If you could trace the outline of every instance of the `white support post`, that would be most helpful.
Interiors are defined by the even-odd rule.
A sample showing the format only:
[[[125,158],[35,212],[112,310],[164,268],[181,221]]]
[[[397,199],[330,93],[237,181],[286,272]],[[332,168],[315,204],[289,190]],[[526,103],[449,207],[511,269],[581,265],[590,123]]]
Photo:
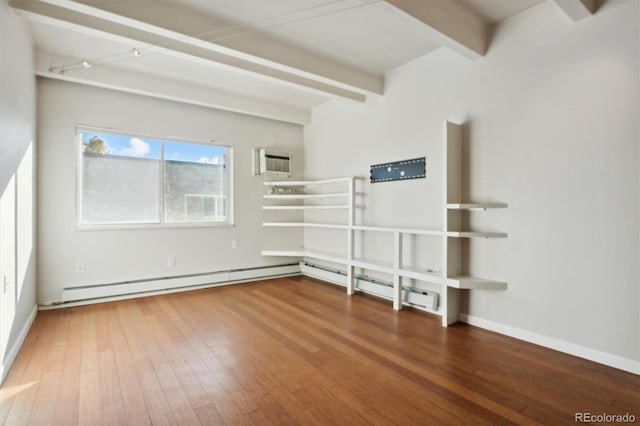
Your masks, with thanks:
[[[352,177],[348,182],[349,204],[348,213],[347,246],[347,295],[353,295],[355,291],[354,268],[352,262],[354,258],[354,228],[353,230],[355,219],[355,201],[354,178]]]
[[[460,290],[455,288],[448,287],[444,286],[444,292],[446,295],[446,300],[442,303],[446,303],[446,309],[444,312],[442,319],[443,328],[458,321],[459,311],[460,307]]]
[[[461,271],[461,243],[459,239],[453,239],[446,236],[446,231],[460,230],[460,217],[458,212],[455,217],[449,218],[448,203],[462,203],[462,178],[461,163],[462,141],[462,126],[445,120],[443,132],[443,233],[443,248],[442,271],[444,279],[459,275]],[[450,288],[445,283],[442,287],[441,305],[442,313],[442,326],[446,327],[458,320],[459,310],[459,289]]]
[[[448,276],[447,272],[448,264],[448,238],[446,234],[447,228],[447,211],[445,207],[444,213],[443,226],[443,230],[445,233],[442,238],[442,275],[445,280]],[[441,286],[441,290],[440,301],[439,301],[442,314],[442,326],[447,328],[448,324],[448,315],[449,315],[447,307],[448,307],[448,287],[446,283]]]
[[[393,310],[402,310],[402,277],[396,272],[393,279]],[[394,232],[394,269],[398,270],[402,268],[402,234],[399,232]]]

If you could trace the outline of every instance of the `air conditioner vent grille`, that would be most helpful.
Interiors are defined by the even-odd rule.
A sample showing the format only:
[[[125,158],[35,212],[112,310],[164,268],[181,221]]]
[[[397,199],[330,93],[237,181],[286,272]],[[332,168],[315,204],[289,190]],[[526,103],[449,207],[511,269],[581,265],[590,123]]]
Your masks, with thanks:
[[[287,152],[271,150],[272,149],[260,149],[259,153],[260,161],[260,173],[262,174],[266,173],[284,175],[289,176],[291,173],[291,154]]]

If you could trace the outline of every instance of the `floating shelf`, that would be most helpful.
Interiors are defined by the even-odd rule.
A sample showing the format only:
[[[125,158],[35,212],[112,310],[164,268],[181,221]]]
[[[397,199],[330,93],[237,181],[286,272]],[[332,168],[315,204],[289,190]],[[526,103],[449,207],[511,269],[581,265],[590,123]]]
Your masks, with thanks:
[[[452,210],[479,210],[496,209],[500,209],[507,208],[509,204],[503,203],[447,203],[446,208]]]
[[[347,193],[326,193],[324,194],[274,194],[264,195],[265,200],[266,199],[294,200],[315,199],[330,198],[343,197],[347,197],[350,195]]]
[[[266,222],[262,226],[269,227],[300,227],[319,228],[336,229],[345,230],[349,229],[348,225],[334,224],[317,223],[299,222]]]
[[[417,229],[407,228],[383,227],[371,226],[353,225],[352,229],[360,231],[382,232],[397,233],[421,235],[443,236],[444,232],[441,230]]]
[[[349,209],[349,205],[271,205],[269,206],[263,206],[263,210],[312,210],[333,209]]]
[[[507,283],[498,281],[489,280],[475,277],[465,276],[456,276],[447,278],[447,286],[460,289],[482,289],[499,290],[503,290],[507,288]]]
[[[264,182],[264,185],[269,186],[283,186],[281,187],[290,186],[310,186],[327,184],[351,181],[354,178],[350,177],[345,177],[341,178],[337,178],[321,180],[309,181],[274,181]]]
[[[470,231],[447,231],[445,236],[456,238],[506,238],[508,234],[501,232],[492,232]]]
[[[330,254],[313,251],[302,249],[298,249],[296,250],[264,250],[260,253],[264,256],[294,257],[301,257],[312,258],[326,261],[339,264],[347,265],[348,263],[346,257],[341,257],[334,254]]]

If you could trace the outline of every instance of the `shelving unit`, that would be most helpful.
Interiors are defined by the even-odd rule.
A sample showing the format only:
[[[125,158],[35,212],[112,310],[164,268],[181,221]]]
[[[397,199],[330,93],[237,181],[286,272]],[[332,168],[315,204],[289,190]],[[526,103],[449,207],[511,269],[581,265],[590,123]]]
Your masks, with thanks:
[[[463,200],[463,173],[461,162],[463,149],[462,132],[462,127],[456,123],[445,122],[443,132],[443,172],[445,179],[443,179],[443,231],[447,234],[443,239],[443,269],[447,283],[446,289],[443,293],[442,303],[446,306],[446,314],[443,318],[443,326],[456,322],[459,314],[460,290],[481,288],[486,289],[506,289],[507,285],[503,282],[469,276],[464,273],[463,252],[464,238],[482,237],[487,238],[506,238],[507,234],[500,232],[483,232],[463,230],[463,211],[483,211],[489,209],[507,208],[507,204],[494,202],[480,203]]]
[[[353,266],[350,262],[353,258],[353,233],[355,205],[354,200],[354,177],[339,178],[311,181],[275,181],[263,183],[270,188],[271,193],[264,196],[264,200],[269,200],[293,202],[300,201],[306,202],[308,201],[317,202],[324,199],[338,199],[345,200],[347,204],[272,204],[263,206],[263,210],[343,210],[347,212],[346,223],[342,224],[297,222],[266,222],[262,225],[266,227],[283,228],[299,227],[306,228],[320,228],[347,231],[347,241],[346,256],[336,256],[302,248],[293,250],[262,250],[262,256],[278,256],[312,258],[343,265],[347,268],[347,281],[352,284],[347,286],[347,291],[350,296],[355,292],[353,284]],[[324,185],[340,185],[346,187],[340,192],[310,193],[298,192],[300,188],[319,186]]]
[[[443,158],[444,178],[443,222],[442,229],[422,229],[355,225],[355,177],[349,177],[311,181],[280,181],[264,182],[273,192],[263,197],[272,202],[292,201],[304,204],[270,204],[262,207],[266,210],[309,210],[340,209],[346,211],[345,223],[289,222],[264,222],[262,226],[274,228],[313,228],[346,231],[346,256],[320,252],[307,248],[284,250],[262,250],[262,256],[273,256],[297,257],[328,262],[346,267],[346,289],[350,296],[357,290],[355,283],[355,269],[375,271],[393,276],[392,297],[394,310],[402,309],[403,304],[415,305],[407,301],[410,293],[415,293],[416,289],[403,286],[403,279],[413,279],[439,286],[440,303],[437,309],[423,309],[441,316],[443,327],[456,322],[459,314],[460,291],[477,289],[504,290],[508,285],[504,282],[468,276],[463,263],[462,248],[465,241],[472,238],[506,238],[507,234],[503,232],[487,232],[462,229],[462,213],[470,211],[507,208],[507,204],[495,202],[480,203],[463,201],[461,158],[462,149],[461,126],[445,121]],[[434,272],[403,267],[402,242],[404,235],[423,235],[442,239],[443,258],[441,272]],[[354,242],[357,232],[391,233],[393,237],[393,259],[388,263],[354,258]],[[310,193],[298,192],[303,188],[328,184],[347,186],[342,192]],[[316,204],[320,199],[345,199],[345,204]]]

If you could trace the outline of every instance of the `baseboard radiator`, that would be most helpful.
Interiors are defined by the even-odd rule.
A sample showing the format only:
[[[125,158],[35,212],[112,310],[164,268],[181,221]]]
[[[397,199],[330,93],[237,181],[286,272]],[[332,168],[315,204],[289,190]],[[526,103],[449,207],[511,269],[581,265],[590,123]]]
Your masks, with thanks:
[[[91,303],[126,298],[140,297],[157,294],[198,289],[264,279],[300,275],[300,267],[297,262],[288,264],[240,269],[174,276],[89,285],[64,287],[62,294],[62,301],[41,305],[41,309]]]
[[[435,292],[406,286],[403,286],[402,293],[403,304],[431,312],[437,310],[438,306],[439,294]],[[356,290],[368,294],[390,300],[393,300],[393,284],[390,282],[371,277],[364,275],[354,275]],[[300,270],[303,274],[329,282],[346,287],[346,271],[335,269],[301,260],[300,265]]]
[[[174,292],[199,289],[265,279],[298,275],[302,274],[335,284],[346,287],[346,271],[330,268],[304,261],[298,263],[212,272],[126,281],[120,282],[64,287],[62,294],[62,301],[42,304],[39,309],[49,309],[88,304]],[[427,311],[437,311],[439,297],[438,293],[406,286],[403,286],[403,304]],[[357,291],[389,300],[393,300],[393,283],[364,275],[355,275]]]

